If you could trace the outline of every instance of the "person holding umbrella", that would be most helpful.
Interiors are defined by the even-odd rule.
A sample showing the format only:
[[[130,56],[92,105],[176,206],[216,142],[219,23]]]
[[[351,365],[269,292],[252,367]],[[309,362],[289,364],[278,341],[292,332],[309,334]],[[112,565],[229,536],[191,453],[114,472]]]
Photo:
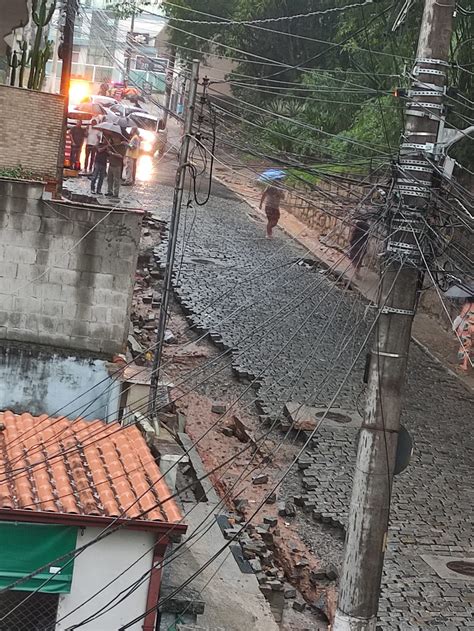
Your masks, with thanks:
[[[109,167],[108,169],[107,180],[108,189],[106,195],[110,197],[119,197],[121,178],[123,167],[124,157],[129,146],[128,140],[124,137],[120,125],[112,122],[102,122],[95,126],[95,129],[101,130],[107,142],[107,152]]]
[[[284,190],[278,185],[286,176],[286,172],[273,169],[270,169],[260,176],[259,181],[265,183],[266,185],[261,198],[259,207],[261,210],[263,205],[267,219],[266,234],[266,239],[271,239],[273,236],[272,232],[274,227],[276,227],[280,218],[280,204],[284,197]]]

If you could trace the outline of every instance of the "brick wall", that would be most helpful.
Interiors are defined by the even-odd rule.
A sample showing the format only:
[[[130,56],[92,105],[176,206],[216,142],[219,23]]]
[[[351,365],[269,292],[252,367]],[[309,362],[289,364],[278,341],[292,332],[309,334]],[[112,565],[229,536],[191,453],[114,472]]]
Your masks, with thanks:
[[[109,355],[123,351],[128,336],[130,311],[142,217],[141,212],[115,210],[111,213],[103,207],[42,200],[43,184],[0,179],[0,339],[29,342],[71,349],[81,349]]]
[[[58,157],[63,125],[64,101],[63,97],[59,95],[0,85],[0,164],[0,169],[22,166],[33,174],[35,178],[48,181],[56,181],[58,176]]]

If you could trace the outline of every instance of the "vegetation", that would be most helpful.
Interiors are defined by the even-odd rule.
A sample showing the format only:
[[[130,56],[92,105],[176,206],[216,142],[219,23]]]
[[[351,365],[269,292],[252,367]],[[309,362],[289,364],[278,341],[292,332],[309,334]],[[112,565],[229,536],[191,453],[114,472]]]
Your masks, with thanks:
[[[18,166],[10,168],[0,168],[0,178],[17,179],[25,179],[27,180],[32,179],[32,173],[28,170],[23,168],[22,165],[18,165]]]
[[[241,126],[250,143],[267,152],[272,149],[288,154],[294,153],[307,158],[341,163],[392,155],[398,145],[403,126],[403,99],[393,97],[394,88],[407,86],[416,48],[423,3],[414,3],[402,24],[393,32],[392,28],[400,10],[400,4],[385,0],[307,17],[250,25],[234,23],[302,14],[347,6],[347,0],[206,0],[173,0],[172,4],[162,5],[170,20],[170,39],[182,56],[190,58],[209,53],[224,55],[234,59],[235,67],[230,77],[234,99],[228,103],[217,100],[217,104],[261,128],[260,133],[255,135],[255,127]],[[468,108],[474,99],[472,44],[474,28],[471,14],[473,0],[466,0],[456,17],[449,84],[457,86],[463,97],[455,98],[449,111],[448,122],[458,127],[465,127],[473,112]],[[467,153],[468,141],[456,147],[456,157],[472,165],[474,158]],[[119,5],[129,5],[132,0],[123,0]],[[205,24],[210,21],[223,21],[218,24]]]

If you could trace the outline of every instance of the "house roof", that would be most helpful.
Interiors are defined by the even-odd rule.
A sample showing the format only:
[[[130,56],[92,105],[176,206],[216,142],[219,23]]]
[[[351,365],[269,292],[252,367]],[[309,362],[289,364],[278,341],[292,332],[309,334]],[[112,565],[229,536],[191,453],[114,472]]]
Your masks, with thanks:
[[[0,512],[4,515],[4,508],[12,515],[21,512],[24,521],[30,516],[38,519],[40,514],[51,522],[57,517],[75,517],[77,522],[90,522],[92,518],[118,519],[122,523],[159,525],[164,522],[177,524],[183,517],[173,498],[168,500],[171,494],[151,453],[140,431],[133,425],[122,427],[117,423],[107,423],[98,420],[90,422],[80,419],[73,421],[63,418],[51,418],[46,415],[34,417],[26,413],[19,415],[7,411],[0,413]]]

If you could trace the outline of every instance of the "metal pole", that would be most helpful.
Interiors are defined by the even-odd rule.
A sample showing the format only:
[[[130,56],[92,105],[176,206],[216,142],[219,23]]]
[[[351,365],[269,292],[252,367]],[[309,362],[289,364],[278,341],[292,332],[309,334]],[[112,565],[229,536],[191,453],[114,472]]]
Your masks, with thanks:
[[[175,54],[175,50],[172,46],[169,61],[169,66],[166,73],[165,98],[163,120],[164,128],[166,128],[170,108],[172,93],[174,76]]]
[[[136,4],[136,0],[134,0],[133,5],[131,19],[130,30],[127,34],[127,48],[126,59],[125,80],[128,80],[129,78],[131,64],[132,52],[132,45],[134,29],[135,24]]]
[[[179,165],[177,170],[169,232],[169,240],[159,320],[157,339],[150,382],[149,414],[152,419],[156,417],[157,401],[157,394],[162,356],[165,330],[168,315],[169,301],[172,290],[172,279],[175,257],[181,208],[190,144],[199,76],[199,61],[193,59],[188,103],[185,118],[184,134],[181,147]]]
[[[431,193],[437,182],[433,161],[438,162],[442,156],[437,149],[445,110],[445,88],[455,0],[425,0],[416,60],[406,106],[406,123],[398,160],[395,187],[396,202],[390,220],[389,232],[396,231],[387,243],[385,271],[379,304],[381,310],[371,359],[366,409],[359,440],[338,602],[332,631],[375,631],[389,519],[391,493],[400,425],[400,418],[412,323],[417,304],[418,293],[422,280],[419,246],[423,247],[425,239],[425,222],[431,206]]]

